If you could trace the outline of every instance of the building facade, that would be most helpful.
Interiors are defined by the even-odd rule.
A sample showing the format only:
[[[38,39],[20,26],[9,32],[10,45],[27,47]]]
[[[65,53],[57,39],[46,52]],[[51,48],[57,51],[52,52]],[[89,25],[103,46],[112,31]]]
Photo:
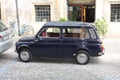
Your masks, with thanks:
[[[119,32],[120,28],[120,0],[96,0],[96,10],[95,15],[96,13],[95,17],[96,15],[96,19],[101,19],[103,17],[107,20],[108,26],[108,32],[107,36],[116,37],[120,37],[120,30]]]
[[[20,25],[24,24],[28,24],[33,26],[35,30],[36,33],[44,23],[48,21],[57,21],[61,18],[64,18],[69,20],[70,21],[80,21],[89,22],[93,22],[98,19],[104,18],[106,19],[109,26],[108,29],[108,36],[119,36],[120,34],[119,29],[120,31],[120,0],[4,0],[0,0],[0,19],[8,25],[10,22],[11,21],[17,21],[18,17],[16,16],[19,16],[19,21]],[[17,1],[18,5],[17,4],[18,9],[18,13],[17,15],[16,8],[16,1]]]

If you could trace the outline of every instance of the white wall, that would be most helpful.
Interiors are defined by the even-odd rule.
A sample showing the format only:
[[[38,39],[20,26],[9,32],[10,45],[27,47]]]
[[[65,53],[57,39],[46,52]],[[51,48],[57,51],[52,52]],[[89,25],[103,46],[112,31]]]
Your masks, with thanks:
[[[66,18],[67,20],[67,14],[68,16],[67,11],[67,0],[59,0],[60,8],[60,18]]]
[[[102,0],[96,0],[96,4],[95,15],[96,20],[97,19],[101,19],[102,17],[103,8],[102,10],[103,3],[102,5]]]
[[[95,18],[98,19],[105,18],[105,19],[109,18],[107,16],[109,12],[108,9],[108,0],[96,0],[96,6],[95,15],[96,13]]]

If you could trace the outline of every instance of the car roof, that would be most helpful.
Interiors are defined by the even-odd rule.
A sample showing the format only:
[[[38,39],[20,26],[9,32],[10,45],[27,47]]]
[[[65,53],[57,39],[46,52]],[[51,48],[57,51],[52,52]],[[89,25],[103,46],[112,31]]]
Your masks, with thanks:
[[[59,22],[55,21],[57,22],[47,22],[42,26],[47,27],[92,27],[94,25],[92,23],[82,22],[67,22],[69,21],[63,22]]]

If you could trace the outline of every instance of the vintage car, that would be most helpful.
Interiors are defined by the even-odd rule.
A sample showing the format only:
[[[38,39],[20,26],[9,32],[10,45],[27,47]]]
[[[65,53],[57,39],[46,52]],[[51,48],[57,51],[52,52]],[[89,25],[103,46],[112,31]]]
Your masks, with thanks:
[[[77,63],[82,64],[86,64],[89,62],[90,56],[94,57],[96,56],[100,56],[104,54],[104,48],[101,41],[100,40],[95,28],[91,23],[79,22],[48,22],[43,25],[43,26],[39,31],[34,37],[27,37],[19,39],[17,43],[16,41],[16,52],[18,53],[20,61],[26,62],[30,61],[33,57],[41,57],[62,58],[75,58],[77,62]]]

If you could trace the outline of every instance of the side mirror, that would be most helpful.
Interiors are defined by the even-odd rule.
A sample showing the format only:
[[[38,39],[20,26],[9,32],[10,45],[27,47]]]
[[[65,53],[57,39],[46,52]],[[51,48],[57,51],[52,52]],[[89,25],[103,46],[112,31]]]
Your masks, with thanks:
[[[35,38],[34,41],[37,42],[39,41],[39,38]]]
[[[42,38],[42,37],[37,37],[33,40],[36,42],[37,42],[43,39]]]

